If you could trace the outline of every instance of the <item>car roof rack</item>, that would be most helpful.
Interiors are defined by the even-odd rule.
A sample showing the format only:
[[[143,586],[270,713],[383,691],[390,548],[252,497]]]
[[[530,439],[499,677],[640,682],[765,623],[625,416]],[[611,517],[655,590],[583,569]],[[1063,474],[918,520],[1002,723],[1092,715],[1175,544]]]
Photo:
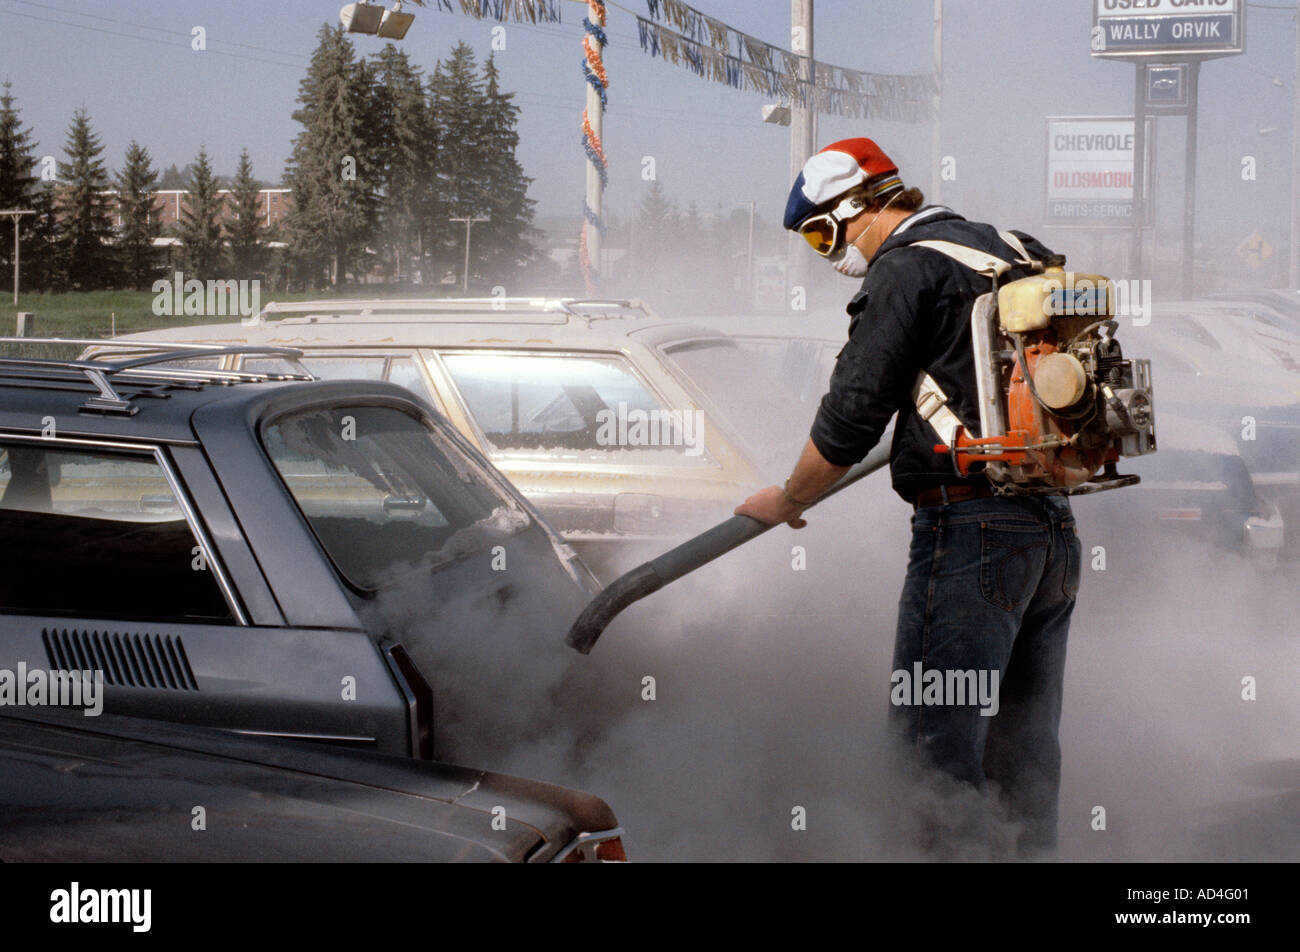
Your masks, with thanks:
[[[199,389],[204,386],[288,380],[316,380],[299,362],[303,352],[291,347],[236,344],[228,345],[198,344],[164,341],[64,338],[0,337],[0,345],[72,345],[96,349],[70,361],[51,358],[0,356],[0,385],[12,385],[9,381],[36,382],[84,390],[87,381],[96,393],[79,408],[83,411],[132,416],[140,409],[131,402],[136,396],[167,397],[167,388]],[[230,354],[250,354],[279,357],[295,366],[291,373],[277,373],[165,367],[159,365],[182,360],[220,357]],[[112,349],[126,350],[130,353],[112,360]]]
[[[265,324],[269,319],[282,316],[285,323],[315,322],[323,317],[338,320],[358,319],[362,320],[425,319],[430,316],[448,314],[458,320],[520,320],[523,313],[538,323],[565,323],[574,317],[589,323],[596,320],[627,317],[627,313],[611,314],[589,314],[586,309],[603,306],[628,311],[640,311],[646,318],[658,318],[640,299],[592,298],[500,297],[350,299],[331,299],[297,302],[270,302],[247,324]]]

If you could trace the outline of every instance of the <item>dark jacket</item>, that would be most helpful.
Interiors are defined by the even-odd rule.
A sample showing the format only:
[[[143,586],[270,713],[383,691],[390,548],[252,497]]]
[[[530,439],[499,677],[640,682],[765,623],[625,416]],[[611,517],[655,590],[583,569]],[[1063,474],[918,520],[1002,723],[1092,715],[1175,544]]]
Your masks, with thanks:
[[[992,288],[991,280],[933,249],[912,247],[911,242],[936,238],[976,248],[1013,262],[1018,254],[999,238],[995,226],[968,221],[944,206],[927,206],[902,221],[870,260],[868,273],[846,309],[850,317],[848,342],[841,351],[811,431],[811,439],[828,462],[845,466],[858,462],[876,445],[893,414],[899,414],[893,437],[890,468],[894,490],[911,503],[920,490],[944,484],[988,483],[983,477],[962,478],[956,472],[951,455],[933,452],[939,437],[917,413],[910,392],[919,370],[926,369],[949,397],[949,405],[976,436],[979,420],[969,319],[975,298]],[[1040,259],[1052,251],[1020,231],[1015,232],[1032,258]],[[1014,268],[1002,282],[1025,276],[1030,272]]]

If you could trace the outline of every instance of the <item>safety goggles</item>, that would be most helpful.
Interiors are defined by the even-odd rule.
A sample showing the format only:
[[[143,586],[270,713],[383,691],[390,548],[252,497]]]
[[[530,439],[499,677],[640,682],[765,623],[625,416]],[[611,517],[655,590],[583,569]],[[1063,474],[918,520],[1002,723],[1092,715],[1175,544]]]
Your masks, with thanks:
[[[865,200],[859,196],[855,195],[842,200],[834,209],[809,217],[798,227],[798,232],[818,254],[824,257],[834,257],[838,252],[843,250],[846,222],[861,212],[865,206]]]

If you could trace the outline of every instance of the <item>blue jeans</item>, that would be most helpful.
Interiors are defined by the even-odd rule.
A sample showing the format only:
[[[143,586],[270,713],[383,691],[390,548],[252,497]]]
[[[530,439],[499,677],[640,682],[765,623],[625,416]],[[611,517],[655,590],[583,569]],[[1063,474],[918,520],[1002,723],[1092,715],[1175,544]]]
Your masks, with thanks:
[[[990,497],[919,509],[915,514],[907,575],[899,606],[890,723],[911,764],[938,771],[959,786],[969,785],[984,793],[993,784],[1007,818],[1020,825],[1015,847],[1022,857],[1050,856],[1056,848],[1060,757],[1058,737],[1067,635],[1081,575],[1081,548],[1067,496]],[[994,690],[980,695],[977,685]]]

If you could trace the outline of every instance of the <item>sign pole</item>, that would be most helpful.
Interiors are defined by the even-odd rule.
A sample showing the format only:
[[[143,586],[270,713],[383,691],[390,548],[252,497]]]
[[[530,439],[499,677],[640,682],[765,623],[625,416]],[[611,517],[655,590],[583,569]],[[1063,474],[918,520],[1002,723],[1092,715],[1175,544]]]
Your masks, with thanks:
[[[1145,188],[1146,123],[1145,108],[1145,64],[1140,62],[1135,64],[1134,142],[1132,219],[1133,223],[1133,238],[1130,270],[1135,278],[1140,276],[1143,266],[1143,226],[1145,218],[1145,206],[1148,199]]]
[[[1200,59],[1194,59],[1189,63],[1187,72],[1188,92],[1188,108],[1186,122],[1186,167],[1184,188],[1185,196],[1184,224],[1182,258],[1182,296],[1186,299],[1193,297],[1195,292],[1195,229],[1196,193],[1197,123],[1198,84]]]
[[[1197,107],[1200,63],[1205,59],[1241,54],[1245,47],[1246,0],[1216,0],[1211,4],[1189,0],[1094,0],[1091,52],[1093,57],[1135,60],[1135,119],[1133,269],[1142,269],[1144,211],[1152,206],[1156,179],[1154,173],[1147,188],[1146,162],[1147,114],[1177,113],[1186,116],[1186,140],[1181,277],[1182,294],[1189,296],[1195,292],[1195,196],[1197,141]],[[1300,277],[1300,196],[1294,195],[1292,283]],[[1297,36],[1297,76],[1300,83],[1300,31]],[[1300,185],[1300,165],[1298,161],[1293,184]],[[1300,101],[1298,97],[1295,114],[1300,125]],[[1179,93],[1179,70],[1185,92]],[[1171,59],[1182,61],[1175,64],[1158,62]],[[1146,65],[1152,59],[1158,59],[1155,66]]]

